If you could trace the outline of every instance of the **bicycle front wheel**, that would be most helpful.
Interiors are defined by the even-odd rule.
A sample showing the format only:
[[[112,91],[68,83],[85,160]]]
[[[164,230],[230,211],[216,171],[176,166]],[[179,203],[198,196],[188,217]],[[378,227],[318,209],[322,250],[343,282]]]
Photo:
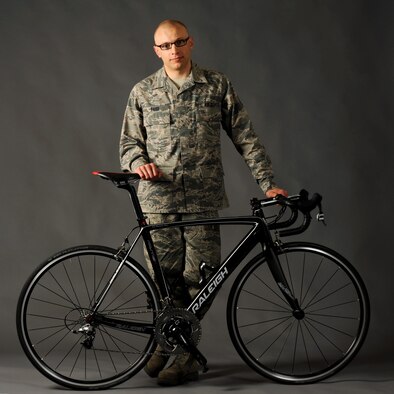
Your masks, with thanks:
[[[247,364],[259,373],[269,378],[283,383],[302,384],[315,382],[326,378],[342,369],[356,354],[361,347],[367,333],[369,322],[369,302],[366,289],[359,275],[346,259],[335,252],[319,245],[304,243],[289,243],[282,246],[278,252],[278,257],[292,293],[298,300],[303,313],[294,314],[273,278],[263,254],[258,255],[245,267],[235,281],[230,294],[227,312],[228,325],[231,338],[237,351]]]
[[[104,389],[118,384],[129,378],[141,369],[149,358],[155,344],[153,334],[127,330],[100,324],[95,321],[92,312],[95,303],[120,265],[120,260],[113,249],[97,246],[81,246],[58,253],[42,264],[33,274],[24,286],[18,303],[17,314],[17,328],[20,341],[26,354],[35,367],[48,378],[59,384],[76,389]],[[123,265],[97,311],[100,316],[120,319],[124,321],[144,325],[152,325],[159,307],[159,298],[153,281],[142,267],[130,257]]]

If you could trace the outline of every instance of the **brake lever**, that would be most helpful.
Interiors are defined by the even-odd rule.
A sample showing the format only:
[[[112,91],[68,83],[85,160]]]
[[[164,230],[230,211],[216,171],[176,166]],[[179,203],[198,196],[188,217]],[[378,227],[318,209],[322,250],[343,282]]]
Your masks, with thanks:
[[[318,207],[319,211],[316,216],[316,218],[318,222],[322,222],[325,226],[327,225],[325,221],[325,216],[322,209],[322,204],[320,203],[319,202]]]

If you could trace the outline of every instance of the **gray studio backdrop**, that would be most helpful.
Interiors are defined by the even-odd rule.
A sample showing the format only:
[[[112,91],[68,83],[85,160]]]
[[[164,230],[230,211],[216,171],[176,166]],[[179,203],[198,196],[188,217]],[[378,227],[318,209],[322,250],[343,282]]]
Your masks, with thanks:
[[[390,250],[392,241],[393,149],[393,1],[268,0],[218,1],[54,0],[14,1],[0,0],[0,40],[1,226],[0,269],[1,324],[0,352],[20,352],[14,321],[17,298],[24,281],[38,264],[57,250],[81,243],[103,244],[116,247],[132,225],[132,211],[125,193],[90,175],[92,170],[118,170],[118,144],[123,113],[131,86],[161,66],[152,49],[152,31],[163,18],[181,18],[188,26],[195,39],[194,60],[202,66],[219,70],[227,74],[247,107],[256,129],[272,158],[278,183],[294,194],[303,188],[323,194],[328,227],[315,223],[308,234],[298,238],[309,239],[333,247],[350,259],[364,277],[371,297],[372,315],[370,334],[360,357],[384,357],[393,354],[392,328],[394,323],[392,301],[394,294],[392,282],[394,268]],[[223,214],[249,214],[248,199],[261,195],[247,168],[225,136],[223,146],[227,188],[231,205]],[[228,287],[215,303],[216,312],[205,319],[203,344],[208,358],[232,353],[226,331],[224,308]],[[231,231],[223,245],[227,249],[235,236]],[[220,351],[208,345],[220,344]]]

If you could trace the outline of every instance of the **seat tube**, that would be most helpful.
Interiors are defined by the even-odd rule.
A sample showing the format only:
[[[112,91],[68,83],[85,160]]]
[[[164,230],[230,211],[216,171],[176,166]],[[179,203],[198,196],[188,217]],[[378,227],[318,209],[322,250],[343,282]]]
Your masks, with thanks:
[[[163,299],[169,298],[169,289],[162,270],[161,271],[160,265],[153,242],[152,238],[148,229],[144,230],[142,233],[142,237],[144,241],[149,257],[151,261],[156,283],[159,289],[161,295]],[[147,223],[140,204],[137,194],[136,189],[131,185],[127,183],[126,189],[129,193],[130,198],[132,202],[139,226],[142,228],[147,227]]]
[[[142,236],[150,259],[152,264],[152,268],[154,273],[154,278],[157,285],[163,300],[170,296],[169,289],[159,262],[154,245],[149,229],[146,229],[146,231],[143,231]]]

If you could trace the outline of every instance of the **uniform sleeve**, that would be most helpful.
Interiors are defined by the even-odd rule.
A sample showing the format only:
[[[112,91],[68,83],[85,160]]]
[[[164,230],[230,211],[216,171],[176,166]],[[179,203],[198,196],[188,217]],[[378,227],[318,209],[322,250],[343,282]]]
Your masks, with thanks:
[[[135,87],[131,93],[125,111],[120,140],[120,163],[122,171],[129,171],[133,172],[136,168],[149,162],[148,156],[146,150],[146,131],[143,125],[143,118],[142,111],[138,103]]]
[[[238,151],[242,156],[250,169],[252,174],[264,193],[268,190],[276,186],[273,180],[274,175],[272,170],[271,161],[265,149],[253,129],[252,123],[242,103],[230,83],[227,79],[225,92],[222,104],[222,126]]]

